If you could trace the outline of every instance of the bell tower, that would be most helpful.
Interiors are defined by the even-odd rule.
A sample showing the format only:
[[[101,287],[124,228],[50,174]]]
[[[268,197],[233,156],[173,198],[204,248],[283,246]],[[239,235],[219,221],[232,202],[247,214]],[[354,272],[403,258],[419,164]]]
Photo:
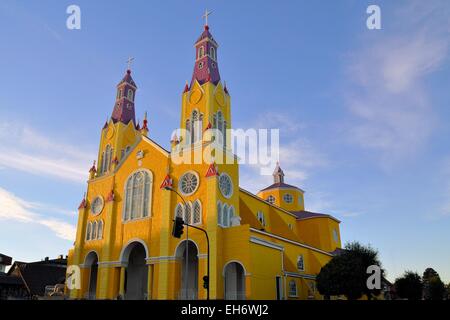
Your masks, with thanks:
[[[227,130],[231,128],[230,96],[227,87],[222,83],[219,71],[218,60],[218,44],[211,33],[208,24],[207,19],[210,13],[207,11],[204,16],[206,20],[203,31],[195,43],[195,59],[194,68],[190,84],[187,82],[182,95],[182,103],[180,128],[184,129],[181,135],[179,147],[187,147],[204,142],[211,135],[204,135],[208,129],[217,129],[216,132],[220,134],[214,138],[226,149],[230,149],[230,136]]]
[[[137,87],[131,75],[130,64],[132,60],[131,57],[128,61],[128,67],[124,76],[116,88],[116,98],[111,117],[105,124],[102,130],[98,158],[98,166],[95,177],[102,176],[113,172],[116,167],[126,156],[131,149],[139,140],[142,134],[146,135],[148,131],[147,126],[147,118],[144,119],[144,126],[141,130],[135,119],[135,98]]]

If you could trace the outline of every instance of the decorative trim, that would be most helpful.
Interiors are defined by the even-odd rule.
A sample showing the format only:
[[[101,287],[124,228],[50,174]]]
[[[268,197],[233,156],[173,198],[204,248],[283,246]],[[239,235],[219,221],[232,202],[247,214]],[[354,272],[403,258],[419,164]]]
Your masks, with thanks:
[[[284,247],[269,241],[262,239],[254,237],[250,237],[250,242],[264,246],[277,250],[282,251],[284,251]]]
[[[258,230],[258,229],[251,228],[249,229],[253,232],[262,234],[273,238],[287,242],[298,246],[312,250],[326,255],[329,256],[333,257],[333,254],[330,253],[311,246],[298,242],[284,238],[270,233]]]
[[[297,278],[302,278],[310,280],[314,280],[316,279],[316,275],[307,274],[303,274],[292,272],[284,271],[285,276]]]

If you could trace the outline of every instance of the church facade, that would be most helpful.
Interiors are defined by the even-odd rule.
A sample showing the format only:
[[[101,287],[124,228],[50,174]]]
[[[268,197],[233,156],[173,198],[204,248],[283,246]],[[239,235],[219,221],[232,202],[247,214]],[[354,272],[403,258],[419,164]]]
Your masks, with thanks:
[[[79,207],[76,240],[69,254],[68,265],[80,267],[80,287],[68,290],[72,299],[206,299],[203,277],[207,274],[207,242],[204,233],[192,227],[184,227],[184,232],[180,239],[172,236],[173,219],[178,216],[189,224],[206,230],[209,238],[209,264],[210,268],[209,289],[210,299],[322,299],[316,288],[315,279],[320,270],[341,246],[339,220],[329,215],[305,211],[304,190],[285,183],[284,174],[279,165],[275,168],[273,184],[265,188],[255,195],[239,187],[239,166],[236,156],[232,154],[229,130],[232,126],[230,93],[220,78],[217,55],[218,45],[207,25],[195,44],[195,62],[192,80],[183,90],[180,121],[181,135],[172,137],[171,150],[166,150],[149,137],[147,116],[141,124],[135,122],[135,99],[137,88],[129,68],[117,87],[116,101],[110,119],[102,128],[97,162],[90,169],[86,193]],[[211,158],[204,159],[205,149]]]

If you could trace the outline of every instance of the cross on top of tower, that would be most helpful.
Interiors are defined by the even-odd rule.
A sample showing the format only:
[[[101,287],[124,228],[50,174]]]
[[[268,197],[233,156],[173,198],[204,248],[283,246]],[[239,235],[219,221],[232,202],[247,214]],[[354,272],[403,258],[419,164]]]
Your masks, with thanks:
[[[205,13],[202,17],[205,19],[205,27],[208,26],[208,19],[209,15],[213,14],[212,13],[212,11],[208,11],[206,8]]]
[[[133,57],[129,57],[127,61],[127,70],[131,70],[131,65],[134,60],[134,59]]]

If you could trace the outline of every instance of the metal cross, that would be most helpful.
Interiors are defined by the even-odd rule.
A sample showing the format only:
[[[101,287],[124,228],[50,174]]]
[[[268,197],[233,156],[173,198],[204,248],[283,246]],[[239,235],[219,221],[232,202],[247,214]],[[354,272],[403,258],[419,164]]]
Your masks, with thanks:
[[[208,11],[206,8],[205,14],[202,16],[205,20],[205,26],[208,26],[208,16],[212,14],[212,11]]]
[[[134,59],[133,57],[129,57],[127,61],[127,70],[131,70],[130,67],[131,69],[131,64],[134,60]]]

